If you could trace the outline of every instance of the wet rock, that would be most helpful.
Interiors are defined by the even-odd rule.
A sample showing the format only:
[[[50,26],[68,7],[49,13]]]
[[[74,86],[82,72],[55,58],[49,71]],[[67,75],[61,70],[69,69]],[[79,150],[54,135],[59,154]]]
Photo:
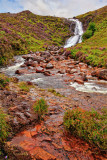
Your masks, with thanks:
[[[19,67],[23,68],[26,67],[26,66],[27,65],[23,64]]]
[[[37,67],[38,63],[37,61],[33,61],[31,65],[33,67]]]
[[[72,69],[70,72],[71,74],[76,73],[77,73],[77,69]]]
[[[100,79],[102,79],[107,80],[107,69],[102,69],[104,70],[96,70],[92,72],[91,73],[92,76],[95,76],[99,78]]]
[[[81,68],[85,68],[83,69],[87,68],[87,64],[83,63],[79,63],[79,67]]]
[[[80,73],[81,77],[81,78],[83,81],[87,81],[88,80],[86,74],[84,73]]]
[[[36,72],[39,73],[43,73],[44,72],[44,68],[43,68],[39,66],[39,67],[36,68]]]
[[[45,59],[43,57],[37,56],[36,57],[32,57],[32,58],[33,61],[37,61],[39,63],[43,61]]]
[[[84,84],[84,81],[78,77],[79,78],[75,78],[74,81],[75,82],[77,82],[79,84]]]
[[[107,69],[105,69],[98,72],[98,78],[102,79],[107,80]]]
[[[50,76],[51,75],[50,71],[44,71],[44,75],[46,76]]]
[[[32,66],[33,61],[31,60],[27,61],[24,63],[26,66]]]
[[[53,69],[55,67],[50,63],[49,63],[46,65],[46,69]]]
[[[39,159],[42,160],[56,160],[56,157],[47,152],[41,148],[39,147],[35,147],[34,149],[30,151],[30,154],[35,158],[39,160]]]
[[[33,85],[33,83],[29,81],[25,82],[28,84],[26,85]]]
[[[24,69],[22,70],[17,70],[16,69],[15,74],[19,74],[19,75],[27,73],[26,74],[28,73],[28,70]]]
[[[58,73],[63,74],[65,74],[65,70],[63,69],[59,71],[58,72]]]
[[[31,160],[32,158],[32,156],[26,151],[20,147],[16,145],[11,145],[10,141],[9,143],[8,141],[5,145],[4,150],[5,148],[6,153],[8,153],[8,155],[9,159],[14,160]]]

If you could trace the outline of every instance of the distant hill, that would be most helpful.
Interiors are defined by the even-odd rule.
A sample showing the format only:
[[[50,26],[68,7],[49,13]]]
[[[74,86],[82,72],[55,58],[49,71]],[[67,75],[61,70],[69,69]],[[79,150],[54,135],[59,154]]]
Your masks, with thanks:
[[[70,36],[71,34],[69,30],[69,27],[70,23],[67,19],[49,16],[42,16],[36,15],[32,13],[29,11],[24,11],[16,14],[6,13],[1,13],[0,16],[0,65],[7,64],[9,59],[13,57],[14,55],[25,54],[29,52],[30,50],[34,52],[36,51],[43,50],[49,45],[55,45],[59,46],[64,45],[65,39],[65,38]]]
[[[103,67],[107,67],[107,6],[104,7],[94,11],[89,12],[85,14],[77,16],[76,18],[78,18],[83,24],[84,31],[87,31],[89,26],[93,23],[95,26],[95,31],[93,35],[90,38],[83,40],[84,41],[80,44],[78,44],[74,47],[72,47],[72,56],[75,58],[80,60],[81,61],[87,62],[87,63],[92,65],[95,66]]]

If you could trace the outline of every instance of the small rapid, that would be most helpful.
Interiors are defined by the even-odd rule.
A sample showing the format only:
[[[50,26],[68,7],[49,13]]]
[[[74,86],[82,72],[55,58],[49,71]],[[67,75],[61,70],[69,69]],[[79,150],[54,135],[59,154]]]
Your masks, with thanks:
[[[68,48],[72,46],[74,46],[78,43],[81,43],[82,41],[82,36],[83,32],[82,23],[77,19],[71,19],[69,20],[75,22],[75,27],[74,36],[71,36],[66,42],[64,46],[64,48]]]

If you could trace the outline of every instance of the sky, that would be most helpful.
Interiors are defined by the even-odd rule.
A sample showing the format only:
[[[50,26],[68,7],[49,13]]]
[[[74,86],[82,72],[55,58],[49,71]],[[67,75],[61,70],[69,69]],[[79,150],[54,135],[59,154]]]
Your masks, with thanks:
[[[15,13],[25,10],[29,10],[34,13],[40,15],[49,15],[61,17],[71,18],[78,15],[85,13],[89,11],[95,10],[104,6],[107,5],[107,0],[0,0],[0,13],[4,13],[8,12]]]

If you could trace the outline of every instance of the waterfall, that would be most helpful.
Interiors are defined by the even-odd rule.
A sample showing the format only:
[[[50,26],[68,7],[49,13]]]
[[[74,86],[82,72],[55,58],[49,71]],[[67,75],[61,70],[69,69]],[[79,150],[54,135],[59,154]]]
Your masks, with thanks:
[[[72,36],[67,40],[65,46],[64,44],[64,48],[66,48],[76,45],[77,43],[81,43],[82,41],[82,36],[83,32],[82,23],[77,19],[71,19],[69,20],[75,22],[76,25],[75,26],[74,36]]]

